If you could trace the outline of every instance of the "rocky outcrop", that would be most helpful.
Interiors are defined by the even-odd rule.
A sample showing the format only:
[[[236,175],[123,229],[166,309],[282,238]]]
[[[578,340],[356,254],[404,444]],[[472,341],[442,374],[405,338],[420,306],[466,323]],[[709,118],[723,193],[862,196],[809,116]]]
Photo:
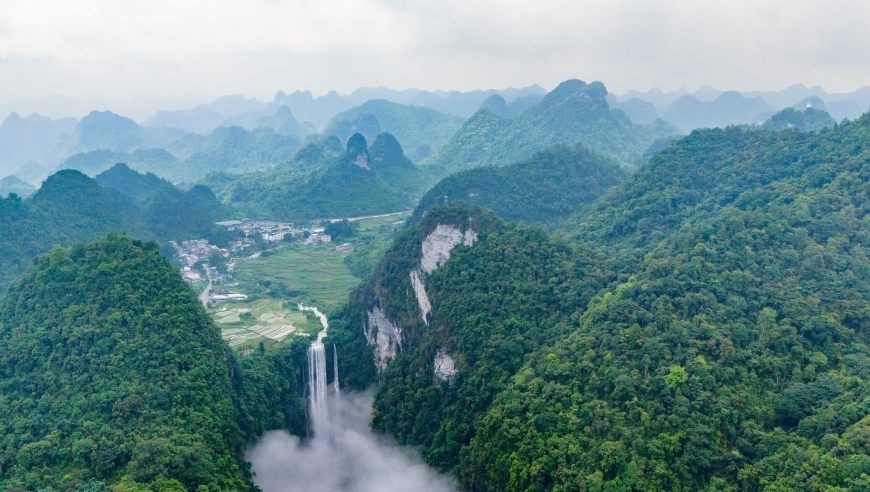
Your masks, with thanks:
[[[450,257],[450,253],[455,246],[460,243],[470,246],[477,240],[477,233],[470,229],[463,234],[456,226],[448,225],[438,224],[434,230],[425,238],[422,244],[422,250],[423,256],[421,260],[421,268],[426,273],[430,273],[445,263]]]
[[[446,353],[443,349],[439,349],[434,358],[434,374],[440,381],[448,381],[456,372],[455,362],[451,356]]]
[[[356,165],[367,170],[371,170],[371,167],[365,153],[361,153],[356,156],[356,158],[351,162]]]
[[[423,241],[422,248],[421,269],[415,269],[410,272],[411,281],[424,323],[428,326],[430,321],[431,311],[431,304],[426,293],[423,278],[423,272],[431,273],[447,261],[453,248],[460,243],[470,246],[477,240],[477,233],[470,229],[462,233],[456,226],[439,224]]]
[[[421,271],[417,269],[411,271],[410,276],[412,284],[418,304],[420,308],[422,319],[427,326],[429,325],[431,313],[431,304],[426,293]]]
[[[427,235],[421,244],[422,254],[419,268],[413,268],[409,273],[411,283],[420,311],[421,320],[428,326],[431,320],[432,306],[425,289],[424,276],[436,270],[448,260],[454,247],[460,243],[471,247],[477,239],[477,232],[469,228],[463,233],[458,227],[451,225],[437,224],[434,230]],[[401,347],[401,328],[389,320],[377,304],[372,309],[367,311],[368,321],[364,327],[367,342],[374,347],[374,359],[379,370],[383,370],[390,360],[394,359]],[[443,367],[442,375],[454,372],[452,358],[445,355],[442,359]]]
[[[401,329],[387,319],[385,315],[379,307],[375,306],[373,309],[367,312],[368,318],[368,323],[364,326],[365,334],[368,344],[375,346],[373,356],[378,369],[382,370],[386,368],[388,361],[394,359],[401,346]]]

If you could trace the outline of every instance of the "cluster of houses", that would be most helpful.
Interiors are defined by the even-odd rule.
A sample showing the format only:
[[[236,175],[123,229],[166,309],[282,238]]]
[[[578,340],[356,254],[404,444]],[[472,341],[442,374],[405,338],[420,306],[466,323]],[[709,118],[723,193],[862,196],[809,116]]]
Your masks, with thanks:
[[[195,240],[182,241],[180,244],[173,241],[169,243],[175,248],[177,256],[181,262],[183,266],[192,267],[198,262],[207,262],[211,250],[217,248],[209,243],[207,239]]]
[[[253,233],[259,233],[266,242],[277,242],[283,240],[287,234],[297,234],[303,231],[296,229],[287,223],[268,221],[254,221],[250,219],[243,219],[241,220],[231,220],[218,222],[215,224],[226,227],[228,231],[238,230],[242,231],[246,237]]]

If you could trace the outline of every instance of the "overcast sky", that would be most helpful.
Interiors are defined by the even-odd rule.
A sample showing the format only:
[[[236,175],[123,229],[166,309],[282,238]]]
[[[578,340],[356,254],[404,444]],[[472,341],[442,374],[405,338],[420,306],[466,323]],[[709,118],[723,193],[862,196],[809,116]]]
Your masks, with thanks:
[[[345,94],[360,86],[414,87],[428,90],[520,87],[537,83],[550,90],[563,79],[602,80],[613,93],[657,87],[667,91],[685,87],[691,91],[706,83],[721,89],[777,90],[796,83],[823,86],[828,92],[849,91],[870,84],[870,3],[866,0],[807,1],[793,0],[671,0],[649,1],[603,0],[409,0],[1,0],[0,5],[0,102],[55,94],[111,97],[243,94],[269,100],[279,90],[309,89],[317,95],[333,89]]]

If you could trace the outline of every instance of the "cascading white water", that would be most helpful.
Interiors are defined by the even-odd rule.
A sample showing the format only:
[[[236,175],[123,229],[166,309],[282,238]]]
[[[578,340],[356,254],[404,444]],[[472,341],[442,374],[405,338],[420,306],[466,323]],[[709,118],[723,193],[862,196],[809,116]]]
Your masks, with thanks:
[[[327,392],[325,348],[321,342],[315,342],[309,347],[307,352],[309,369],[309,414],[310,428],[313,433],[313,437],[325,437],[327,434],[329,416],[327,402]]]
[[[334,389],[337,397],[340,395],[339,379],[337,355],[337,349],[335,344],[333,344],[334,354]]]
[[[327,335],[328,323],[327,317],[315,307],[309,307],[299,304],[300,310],[313,312],[319,319],[323,328],[318,334],[317,339],[308,349],[307,354],[309,367],[308,371],[309,391],[308,401],[309,409],[308,417],[310,423],[309,427],[310,431],[309,437],[326,437],[328,433],[330,416],[327,398],[327,383],[325,349],[322,340]],[[335,384],[336,392],[338,391],[337,362],[336,358],[335,367]],[[334,355],[336,349],[334,345]]]

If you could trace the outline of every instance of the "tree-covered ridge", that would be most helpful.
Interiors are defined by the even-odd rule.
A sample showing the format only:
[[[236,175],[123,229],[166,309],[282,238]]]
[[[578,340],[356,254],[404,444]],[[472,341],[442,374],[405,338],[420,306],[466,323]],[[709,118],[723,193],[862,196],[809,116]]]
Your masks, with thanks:
[[[162,241],[207,238],[217,245],[228,240],[228,233],[224,228],[214,225],[216,221],[225,220],[229,212],[207,187],[199,185],[184,192],[152,174],[142,175],[120,164],[92,179],[75,170],[63,170],[47,178],[37,192],[25,201],[14,195],[0,199],[0,292],[29,267],[36,256],[49,251],[55,245],[69,247],[76,243],[93,241],[111,232],[126,232],[136,237]]]
[[[122,213],[133,229],[143,231],[140,236],[156,239],[162,242],[201,238],[209,239],[214,244],[224,244],[229,238],[226,228],[214,224],[231,216],[231,210],[219,201],[210,189],[202,185],[195,185],[185,192],[153,174],[141,174],[122,164],[118,164],[96,176],[95,180],[112,195]]]
[[[383,132],[392,134],[408,152],[415,162],[424,158],[445,144],[462,125],[464,118],[439,112],[428,107],[399,104],[382,99],[373,99],[334,116],[323,130],[323,134],[338,136],[343,143],[354,133],[360,133],[371,141]]]
[[[607,91],[599,81],[588,84],[578,80],[570,80],[562,83],[537,104],[511,119],[501,117],[491,111],[483,109],[470,118],[445,146],[423,162],[444,174],[483,165],[501,166],[527,159],[537,151],[558,144],[572,145],[579,142],[591,150],[625,164],[631,164],[654,140],[676,134],[676,129],[660,121],[648,126],[635,125],[620,111],[611,110],[605,98]]]
[[[579,143],[571,147],[561,145],[538,152],[527,161],[503,167],[486,166],[459,172],[443,179],[425,194],[417,205],[411,218],[412,222],[417,222],[432,207],[449,201],[460,200],[491,209],[501,218],[510,221],[523,221],[543,223],[555,223],[577,212],[578,208],[591,203],[608,189],[620,183],[627,177],[628,173],[617,164],[588,150]]]
[[[291,160],[269,170],[235,176],[215,174],[204,177],[200,182],[212,188],[223,202],[239,209],[252,216],[262,216],[278,219],[306,219],[362,216],[408,210],[434,179],[412,163],[404,154],[401,146],[392,135],[383,132],[369,147],[363,135],[355,134],[349,139],[345,148],[334,135],[308,144],[299,150]]]
[[[636,275],[596,297],[569,336],[533,354],[478,424],[479,433],[464,453],[463,479],[468,489],[533,490],[607,487],[616,490],[859,490],[870,484],[870,457],[866,442],[870,396],[867,392],[870,290],[865,224],[841,216],[840,227],[818,237],[797,223],[798,217],[728,208],[718,218],[698,221],[649,254]]]
[[[566,228],[579,239],[620,249],[649,248],[679,229],[687,219],[714,215],[730,205],[745,209],[761,206],[771,206],[774,198],[797,213],[809,213],[802,202],[797,202],[783,193],[806,193],[845,171],[863,166],[868,158],[867,128],[870,118],[866,114],[861,120],[843,124],[819,133],[804,133],[793,130],[774,132],[735,127],[723,129],[698,130],[658,153],[621,185],[610,190],[590,208],[579,213]],[[851,202],[857,198],[843,196]],[[817,220],[827,220],[822,215]]]
[[[780,130],[793,128],[802,131],[820,131],[828,127],[834,126],[836,122],[826,111],[809,107],[801,111],[792,107],[793,108],[787,108],[775,114],[763,124],[764,129],[775,130]]]
[[[288,427],[299,432],[304,406],[299,403],[296,366],[280,362],[286,357],[257,356],[238,363],[189,287],[159,253],[157,243],[143,243],[125,236],[112,235],[96,243],[55,250],[38,260],[35,268],[11,289],[0,310],[0,413],[4,414],[0,463],[0,487],[72,489],[92,480],[121,484],[119,490],[249,490],[251,483],[242,454],[247,441],[267,429]]]
[[[501,225],[470,247],[456,247],[449,261],[424,279],[432,310],[430,327],[409,323],[400,308],[382,305],[385,316],[412,334],[379,377],[381,384],[375,403],[375,426],[410,444],[423,445],[428,462],[453,471],[467,490],[862,490],[870,485],[870,447],[867,442],[870,323],[870,194],[870,114],[819,133],[739,129],[697,131],[659,152],[636,173],[577,216],[566,228],[578,244],[567,243],[515,226]],[[406,311],[415,307],[414,292],[405,281],[380,291],[378,300],[403,298]],[[432,374],[440,350],[453,357],[457,372],[446,382]],[[404,272],[400,259],[388,256],[372,282]],[[420,244],[397,244],[395,256],[408,258]],[[354,319],[347,330],[359,330],[365,319]],[[437,220],[436,207],[423,220]]]
[[[112,198],[93,180],[76,171],[66,170],[49,177],[32,197],[24,201],[14,194],[0,200],[0,292],[4,291],[13,280],[31,266],[32,260],[39,254],[47,252],[56,244],[67,246],[80,242],[91,241],[111,231],[126,229],[126,221]]]

